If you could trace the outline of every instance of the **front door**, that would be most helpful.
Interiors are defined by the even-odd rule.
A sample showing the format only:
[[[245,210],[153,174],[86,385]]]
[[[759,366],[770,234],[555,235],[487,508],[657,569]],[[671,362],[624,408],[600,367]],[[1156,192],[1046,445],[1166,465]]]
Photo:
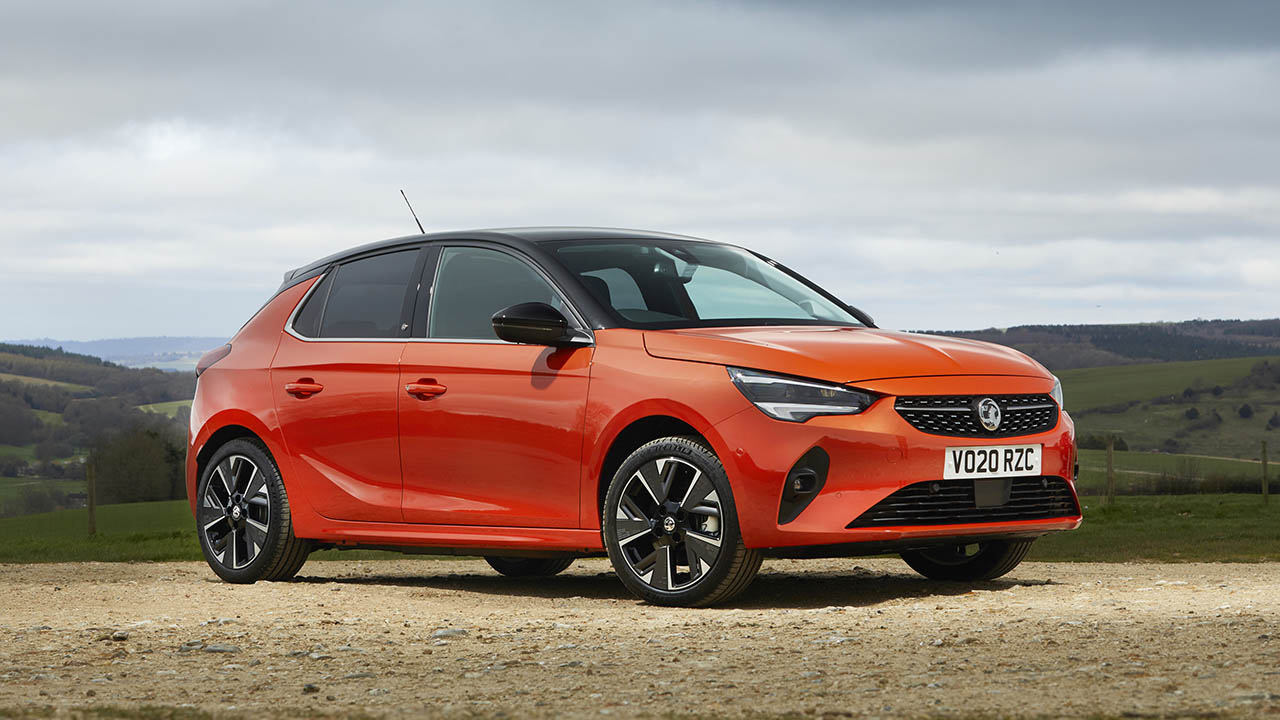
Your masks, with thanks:
[[[308,296],[281,342],[272,365],[271,382],[282,431],[292,459],[294,475],[289,481],[321,516],[339,520],[401,521],[402,480],[399,462],[399,362],[411,317],[420,252],[417,248],[358,259],[330,269]]]
[[[496,311],[518,302],[547,302],[573,317],[560,295],[533,265],[504,251],[489,247],[459,246],[441,249],[423,338],[408,342],[400,364],[400,456],[404,480],[403,510],[405,521],[434,524],[578,528],[584,418],[592,347],[556,348],[506,343],[496,338],[489,319]]]

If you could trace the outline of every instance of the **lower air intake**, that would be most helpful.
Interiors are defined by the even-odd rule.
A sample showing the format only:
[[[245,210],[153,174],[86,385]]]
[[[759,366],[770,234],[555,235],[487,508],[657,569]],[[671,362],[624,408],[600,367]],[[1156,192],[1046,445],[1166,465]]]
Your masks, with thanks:
[[[895,526],[941,525],[1047,519],[1076,516],[1080,509],[1066,480],[1055,476],[1013,478],[1008,502],[998,506],[977,507],[973,480],[946,480],[919,482],[902,488],[876,504],[846,526],[850,529]]]

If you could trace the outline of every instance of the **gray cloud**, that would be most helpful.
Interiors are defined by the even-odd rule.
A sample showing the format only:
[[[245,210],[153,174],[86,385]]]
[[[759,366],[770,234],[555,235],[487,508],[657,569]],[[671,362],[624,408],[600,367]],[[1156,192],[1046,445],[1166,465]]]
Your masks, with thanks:
[[[131,334],[228,334],[256,308],[287,269],[341,248],[411,230],[395,190],[405,186],[430,228],[549,224],[601,224],[686,232],[757,247],[805,273],[894,327],[958,328],[1033,322],[1099,322],[1277,315],[1280,245],[1280,9],[1269,3],[998,4],[800,3],[486,3],[27,4],[7,9],[0,35],[0,247],[0,304],[27,309],[0,321],[0,336],[98,337]]]

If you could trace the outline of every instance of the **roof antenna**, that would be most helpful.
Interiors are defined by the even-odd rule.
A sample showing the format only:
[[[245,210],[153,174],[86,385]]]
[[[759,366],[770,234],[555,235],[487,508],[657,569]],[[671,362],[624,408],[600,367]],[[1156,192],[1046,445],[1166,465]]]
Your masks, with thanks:
[[[411,205],[408,200],[406,194],[402,188],[400,191],[419,229],[421,234],[425,234],[425,230],[424,230],[422,225]]]

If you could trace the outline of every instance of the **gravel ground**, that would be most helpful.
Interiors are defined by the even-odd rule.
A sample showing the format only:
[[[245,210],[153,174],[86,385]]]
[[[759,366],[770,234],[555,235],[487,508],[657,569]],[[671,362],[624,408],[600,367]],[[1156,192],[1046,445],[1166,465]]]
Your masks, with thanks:
[[[644,606],[626,594],[602,559],[580,560],[562,576],[536,581],[503,579],[478,560],[312,562],[299,582],[235,586],[219,583],[203,564],[0,565],[0,716],[44,712],[64,717],[91,708],[188,707],[232,717],[344,715],[399,716],[511,715],[516,717],[857,715],[900,716],[1274,716],[1280,714],[1280,564],[1024,564],[1008,578],[971,587],[921,580],[898,560],[768,561],[758,582],[732,607],[688,611]]]

